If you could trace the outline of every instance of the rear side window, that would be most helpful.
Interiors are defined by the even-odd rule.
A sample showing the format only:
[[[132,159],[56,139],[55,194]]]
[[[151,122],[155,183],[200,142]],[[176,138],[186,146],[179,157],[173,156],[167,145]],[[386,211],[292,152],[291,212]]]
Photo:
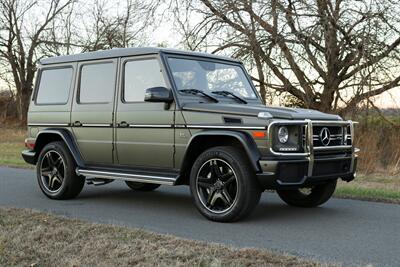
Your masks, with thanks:
[[[112,63],[101,63],[97,64],[83,65],[81,69],[80,87],[79,94],[79,103],[107,103],[112,102],[115,87],[116,69],[116,64]]]
[[[145,60],[141,60],[129,61],[125,64],[124,77],[124,96],[123,98],[125,102],[143,102],[145,95],[145,90],[152,87],[164,87],[166,86],[161,70],[159,63],[156,59],[147,59]]]
[[[36,99],[36,104],[67,104],[72,80],[73,69],[70,67],[67,68],[45,69],[41,71],[40,80],[37,94]]]

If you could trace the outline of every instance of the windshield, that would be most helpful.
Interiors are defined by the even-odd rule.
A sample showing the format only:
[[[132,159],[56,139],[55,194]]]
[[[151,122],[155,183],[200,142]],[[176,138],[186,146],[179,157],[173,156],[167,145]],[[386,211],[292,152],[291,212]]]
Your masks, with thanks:
[[[195,89],[203,91],[204,93],[211,94],[216,91],[228,91],[242,98],[249,99],[257,99],[257,96],[240,66],[201,60],[177,58],[168,58],[168,60],[176,86],[178,90]]]

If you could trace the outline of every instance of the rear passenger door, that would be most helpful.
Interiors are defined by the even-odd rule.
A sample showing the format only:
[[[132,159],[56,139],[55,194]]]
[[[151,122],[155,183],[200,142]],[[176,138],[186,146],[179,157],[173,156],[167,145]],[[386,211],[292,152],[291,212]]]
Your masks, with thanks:
[[[78,64],[78,77],[76,85],[75,97],[72,108],[71,119],[74,134],[80,151],[85,162],[90,165],[94,165],[103,164],[108,165],[113,164],[113,116],[118,60],[116,59],[102,60],[86,62],[82,62]]]
[[[115,142],[117,155],[119,164],[132,167],[169,168],[173,168],[174,146],[174,113],[175,105],[173,102],[169,107],[162,103],[158,103],[144,102],[145,90],[151,87],[156,87],[160,86],[170,88],[167,78],[158,57],[154,56],[139,56],[141,57],[122,58],[120,65],[121,72],[120,77],[121,82],[119,98],[117,101],[116,126],[117,124]]]

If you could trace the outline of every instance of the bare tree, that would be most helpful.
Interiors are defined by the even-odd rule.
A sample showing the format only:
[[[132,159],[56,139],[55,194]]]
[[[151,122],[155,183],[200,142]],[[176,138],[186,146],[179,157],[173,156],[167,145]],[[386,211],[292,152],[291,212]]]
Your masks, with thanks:
[[[198,40],[206,38],[210,47],[216,47],[215,52],[227,50],[232,54],[254,61],[257,74],[253,76],[260,85],[261,94],[265,96],[268,88],[294,96],[303,106],[329,112],[337,112],[343,114],[353,109],[361,102],[400,85],[399,65],[400,61],[400,23],[398,14],[400,7],[399,1],[390,0],[362,1],[350,0],[273,0],[269,1],[235,0],[201,0],[203,7],[188,2],[192,9],[202,16],[203,21],[188,31],[197,36]],[[209,33],[218,28],[218,34],[206,36],[200,28],[207,28]]]
[[[146,36],[149,27],[153,25],[155,20],[154,16],[158,1],[154,0],[143,1],[139,0],[126,0],[117,3],[123,8],[109,10],[109,1],[95,0],[94,4],[89,7],[93,10],[89,14],[89,19],[81,19],[86,26],[79,34],[86,33],[87,36],[81,44],[84,51],[93,51],[103,49],[107,49],[143,45],[146,41]]]
[[[16,98],[18,103],[17,112],[19,118],[22,122],[26,121],[29,100],[32,90],[33,81],[36,68],[36,62],[38,58],[36,54],[38,47],[42,44],[41,39],[42,35],[51,29],[51,24],[62,11],[74,1],[70,0],[62,2],[58,0],[51,0],[47,6],[43,8],[39,8],[35,10],[36,14],[29,12],[38,7],[37,1],[4,0],[0,2],[0,59],[8,63],[16,90]],[[31,20],[29,24],[25,23],[27,19]]]

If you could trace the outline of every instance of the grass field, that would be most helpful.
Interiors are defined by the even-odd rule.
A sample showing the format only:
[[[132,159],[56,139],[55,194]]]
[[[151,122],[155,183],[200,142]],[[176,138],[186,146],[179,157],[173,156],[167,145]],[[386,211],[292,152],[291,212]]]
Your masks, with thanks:
[[[327,266],[322,264],[293,256],[257,249],[236,249],[226,246],[210,243],[180,239],[172,236],[157,234],[142,230],[105,225],[94,224],[33,211],[17,209],[0,209],[0,266],[137,266],[272,266]]]
[[[0,128],[0,165],[14,167],[22,167],[26,168],[31,167],[26,164],[23,160],[21,156],[21,152],[24,148],[24,140],[26,136],[26,130],[17,128]]]
[[[400,203],[400,174],[395,174],[387,175],[380,173],[373,173],[375,174],[360,175],[353,181],[349,183],[340,181],[335,195],[336,197],[347,198],[352,198],[377,201]],[[25,163],[19,154],[24,148],[23,142],[25,137],[26,131],[21,129],[14,129],[0,128],[0,165],[13,167],[32,168],[32,166]]]

